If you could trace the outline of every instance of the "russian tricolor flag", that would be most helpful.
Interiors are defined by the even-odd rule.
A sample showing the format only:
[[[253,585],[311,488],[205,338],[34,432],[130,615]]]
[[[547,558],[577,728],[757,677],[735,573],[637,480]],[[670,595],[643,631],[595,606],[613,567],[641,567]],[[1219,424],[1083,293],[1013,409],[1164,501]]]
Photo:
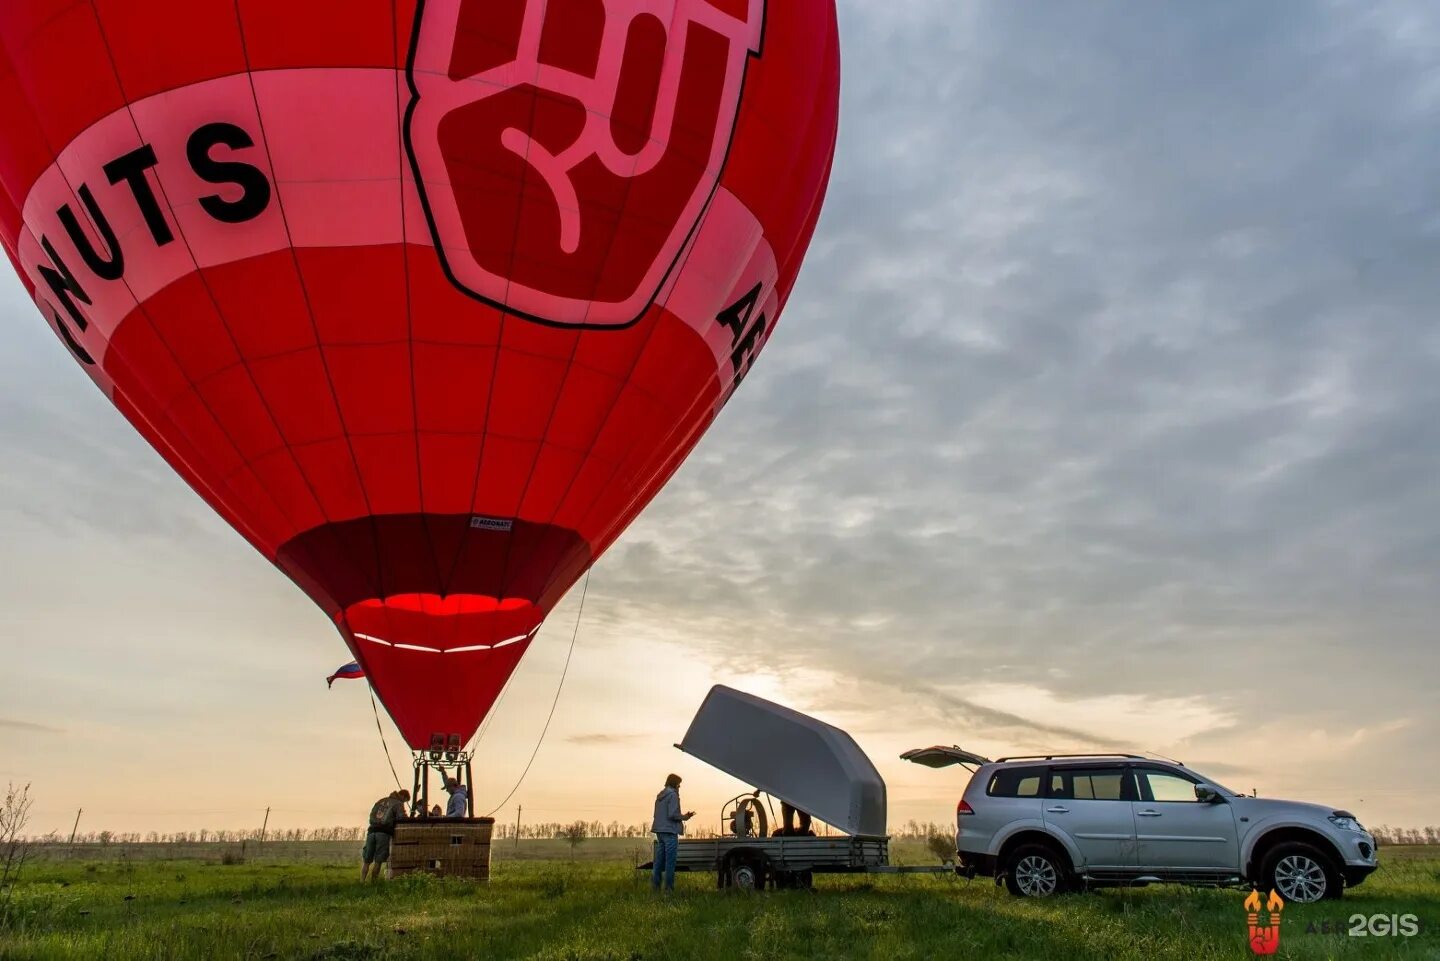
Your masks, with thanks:
[[[360,679],[365,677],[364,671],[357,662],[353,661],[341,667],[334,673],[327,678],[327,687],[333,686],[333,682],[337,679]]]

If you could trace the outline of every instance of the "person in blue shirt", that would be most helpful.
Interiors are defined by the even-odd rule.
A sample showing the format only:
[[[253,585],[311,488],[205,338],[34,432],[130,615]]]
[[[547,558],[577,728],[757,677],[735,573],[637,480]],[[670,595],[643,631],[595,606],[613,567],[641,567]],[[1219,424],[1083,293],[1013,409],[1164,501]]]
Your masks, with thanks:
[[[656,838],[651,883],[652,890],[659,891],[663,879],[666,892],[672,892],[674,888],[675,867],[679,835],[683,834],[685,822],[694,816],[693,811],[683,813],[678,792],[682,779],[679,775],[673,773],[667,776],[664,788],[656,795],[652,830]]]
[[[445,790],[450,795],[445,812],[445,817],[467,817],[469,813],[468,804],[468,788],[455,777],[447,776],[443,767],[439,769]]]

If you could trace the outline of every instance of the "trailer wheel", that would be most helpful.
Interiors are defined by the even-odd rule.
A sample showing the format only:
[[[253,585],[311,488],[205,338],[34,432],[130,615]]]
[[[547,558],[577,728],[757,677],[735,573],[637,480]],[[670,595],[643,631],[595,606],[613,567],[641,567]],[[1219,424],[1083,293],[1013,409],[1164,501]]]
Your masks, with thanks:
[[[730,872],[730,886],[736,889],[747,892],[763,890],[764,884],[764,871],[756,862],[748,860],[738,860],[732,866]]]

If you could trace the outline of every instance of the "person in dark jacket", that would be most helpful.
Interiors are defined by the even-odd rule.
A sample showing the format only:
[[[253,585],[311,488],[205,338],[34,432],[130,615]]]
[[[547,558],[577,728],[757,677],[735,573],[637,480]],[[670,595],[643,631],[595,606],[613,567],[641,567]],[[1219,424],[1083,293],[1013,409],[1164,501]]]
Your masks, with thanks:
[[[684,831],[684,823],[694,816],[693,811],[683,813],[678,791],[682,780],[680,776],[672,773],[666,778],[665,787],[656,795],[652,830],[656,837],[651,882],[652,890],[659,891],[663,879],[666,893],[674,890],[675,865],[678,848],[678,838]]]
[[[406,806],[411,797],[407,790],[400,789],[377,801],[372,807],[368,821],[367,832],[362,854],[362,881],[378,878],[384,865],[389,861],[391,844],[396,821],[406,817]]]

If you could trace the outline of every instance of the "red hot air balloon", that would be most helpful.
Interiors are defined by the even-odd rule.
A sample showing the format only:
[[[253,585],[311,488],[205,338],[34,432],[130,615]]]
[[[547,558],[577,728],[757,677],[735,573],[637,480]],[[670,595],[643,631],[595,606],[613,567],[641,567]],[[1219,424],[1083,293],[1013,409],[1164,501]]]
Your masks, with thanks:
[[[771,335],[818,218],[835,144],[839,72],[834,0],[4,0],[0,7],[0,237],[28,291],[64,345],[121,412],[202,497],[331,616],[410,746],[471,738],[552,607],[657,492],[702,435]]]

